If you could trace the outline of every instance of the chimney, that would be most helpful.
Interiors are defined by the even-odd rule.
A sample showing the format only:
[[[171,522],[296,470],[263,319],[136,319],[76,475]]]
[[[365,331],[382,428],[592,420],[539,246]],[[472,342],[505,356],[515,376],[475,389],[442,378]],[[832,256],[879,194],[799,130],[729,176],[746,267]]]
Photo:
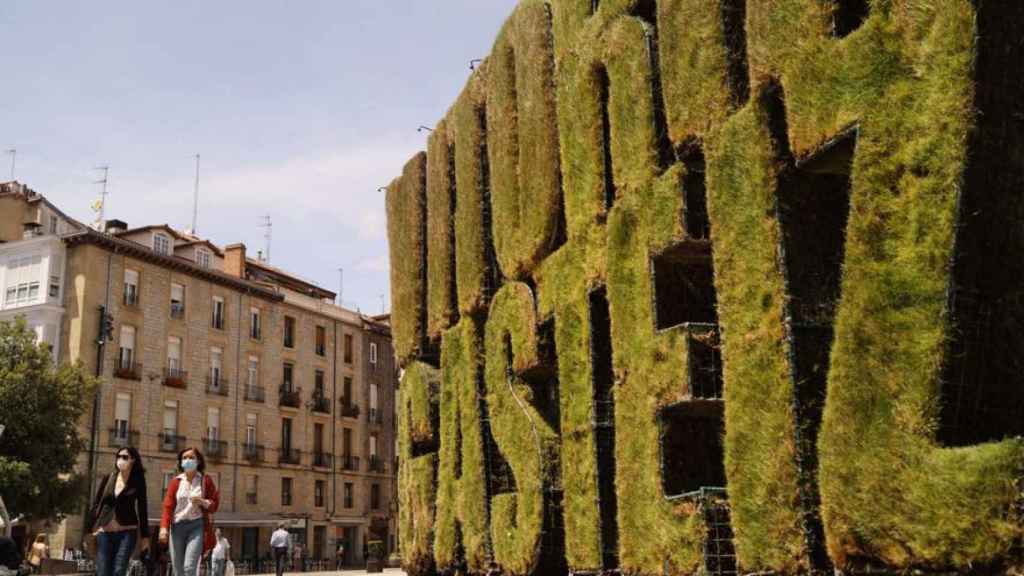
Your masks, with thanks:
[[[104,231],[108,234],[116,235],[127,231],[128,227],[127,223],[123,221],[115,219],[111,219],[105,221]]]
[[[224,272],[229,275],[239,278],[245,278],[246,264],[246,246],[242,243],[230,244],[224,248]]]

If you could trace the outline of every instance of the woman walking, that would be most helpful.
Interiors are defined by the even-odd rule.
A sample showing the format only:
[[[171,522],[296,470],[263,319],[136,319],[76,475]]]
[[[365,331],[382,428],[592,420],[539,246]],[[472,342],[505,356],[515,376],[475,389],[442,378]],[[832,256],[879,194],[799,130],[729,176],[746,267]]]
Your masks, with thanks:
[[[170,481],[164,500],[159,536],[160,542],[168,542],[174,576],[197,576],[201,557],[216,544],[210,516],[215,513],[219,505],[219,495],[213,480],[205,474],[205,459],[198,449],[191,447],[178,453],[178,475]]]
[[[103,479],[92,505],[85,530],[96,537],[96,567],[98,576],[124,576],[127,572],[131,555],[135,548],[137,539],[141,538],[140,547],[144,552],[149,546],[148,506],[145,471],[139,452],[133,447],[125,447],[118,450],[115,457],[115,470]]]
[[[43,559],[49,558],[49,549],[47,543],[47,539],[45,534],[41,533],[37,536],[29,550],[28,561],[31,567],[33,573],[40,573]]]

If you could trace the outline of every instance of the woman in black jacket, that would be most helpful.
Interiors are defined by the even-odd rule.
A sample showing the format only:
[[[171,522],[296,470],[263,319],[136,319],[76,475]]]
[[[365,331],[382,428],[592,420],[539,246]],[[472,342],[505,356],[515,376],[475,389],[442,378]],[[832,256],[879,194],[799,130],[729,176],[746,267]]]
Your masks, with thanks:
[[[117,451],[115,464],[116,470],[104,478],[93,502],[86,529],[96,535],[96,567],[98,576],[125,576],[131,556],[134,550],[137,537],[141,537],[141,550],[147,550],[149,545],[148,506],[144,468],[138,451],[133,447],[125,447]]]

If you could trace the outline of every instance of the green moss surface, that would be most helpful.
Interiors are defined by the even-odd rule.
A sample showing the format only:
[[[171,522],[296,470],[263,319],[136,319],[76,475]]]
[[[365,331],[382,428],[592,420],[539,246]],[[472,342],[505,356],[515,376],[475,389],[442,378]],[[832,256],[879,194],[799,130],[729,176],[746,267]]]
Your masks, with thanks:
[[[391,310],[393,325],[393,342],[396,355],[403,365],[420,351],[425,337],[426,271],[426,154],[421,152],[408,161],[401,177],[396,179],[388,186],[386,203],[391,270]]]
[[[445,119],[435,126],[428,140],[426,181],[427,249],[429,256],[427,263],[427,338],[438,339],[443,330],[449,327],[457,316],[457,305],[455,275],[454,205],[455,181],[455,146],[453,130]]]
[[[437,514],[434,554],[438,569],[453,570],[464,560],[468,571],[485,572],[491,558],[487,490],[487,475],[480,405],[483,393],[482,384],[484,355],[482,329],[473,318],[467,317],[444,333],[441,349],[440,442],[440,466],[438,481]]]
[[[527,575],[541,559],[546,501],[558,475],[558,435],[538,410],[536,394],[544,392],[536,390],[526,378],[531,371],[542,367],[537,334],[538,326],[532,290],[526,284],[513,282],[501,287],[493,301],[485,332],[487,401],[493,435],[499,449],[512,469],[516,491],[494,495],[491,500],[491,531],[495,560],[508,574]]]
[[[505,277],[521,280],[556,247],[561,226],[560,205],[561,195],[551,22],[548,5],[541,0],[522,0],[499,33],[488,62],[487,81],[487,130],[495,254]]]
[[[414,456],[413,444],[417,442],[428,442],[436,438],[437,432],[434,428],[432,414],[437,409],[438,371],[423,363],[413,362],[406,369],[401,382],[401,388],[404,392],[404,403],[399,412],[398,433],[399,467],[399,534],[402,545],[402,564],[405,571],[412,576],[429,575],[435,570],[432,549],[434,537],[434,520],[437,496],[437,475],[438,455],[434,453]]]

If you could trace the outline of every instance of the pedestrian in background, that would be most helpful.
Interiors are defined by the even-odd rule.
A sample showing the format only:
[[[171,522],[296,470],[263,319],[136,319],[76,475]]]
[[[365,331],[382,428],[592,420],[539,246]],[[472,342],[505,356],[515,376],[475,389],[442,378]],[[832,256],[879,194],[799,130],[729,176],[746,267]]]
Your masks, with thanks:
[[[30,548],[28,556],[28,561],[32,569],[33,573],[40,573],[43,559],[49,558],[49,548],[47,544],[47,538],[45,534],[39,533]]]
[[[212,561],[213,576],[224,576],[225,567],[229,556],[230,543],[223,535],[218,527],[215,531],[216,535],[216,543],[213,549],[211,557]]]
[[[289,534],[285,527],[285,522],[280,522],[276,530],[271,534],[270,545],[273,551],[276,571],[276,576],[282,576],[284,572],[284,566],[286,559],[288,548]]]
[[[114,471],[103,479],[86,520],[86,534],[91,533],[96,538],[96,566],[97,576],[124,576],[128,571],[129,561],[138,541],[143,552],[149,549],[148,501],[144,466],[138,450],[133,447],[122,447],[116,453]]]
[[[205,458],[197,448],[189,447],[178,453],[178,475],[170,481],[163,502],[163,511],[159,536],[160,541],[168,543],[174,576],[197,576],[202,555],[214,548],[216,538],[213,533],[211,516],[219,508],[219,494],[212,478],[205,474]]]

